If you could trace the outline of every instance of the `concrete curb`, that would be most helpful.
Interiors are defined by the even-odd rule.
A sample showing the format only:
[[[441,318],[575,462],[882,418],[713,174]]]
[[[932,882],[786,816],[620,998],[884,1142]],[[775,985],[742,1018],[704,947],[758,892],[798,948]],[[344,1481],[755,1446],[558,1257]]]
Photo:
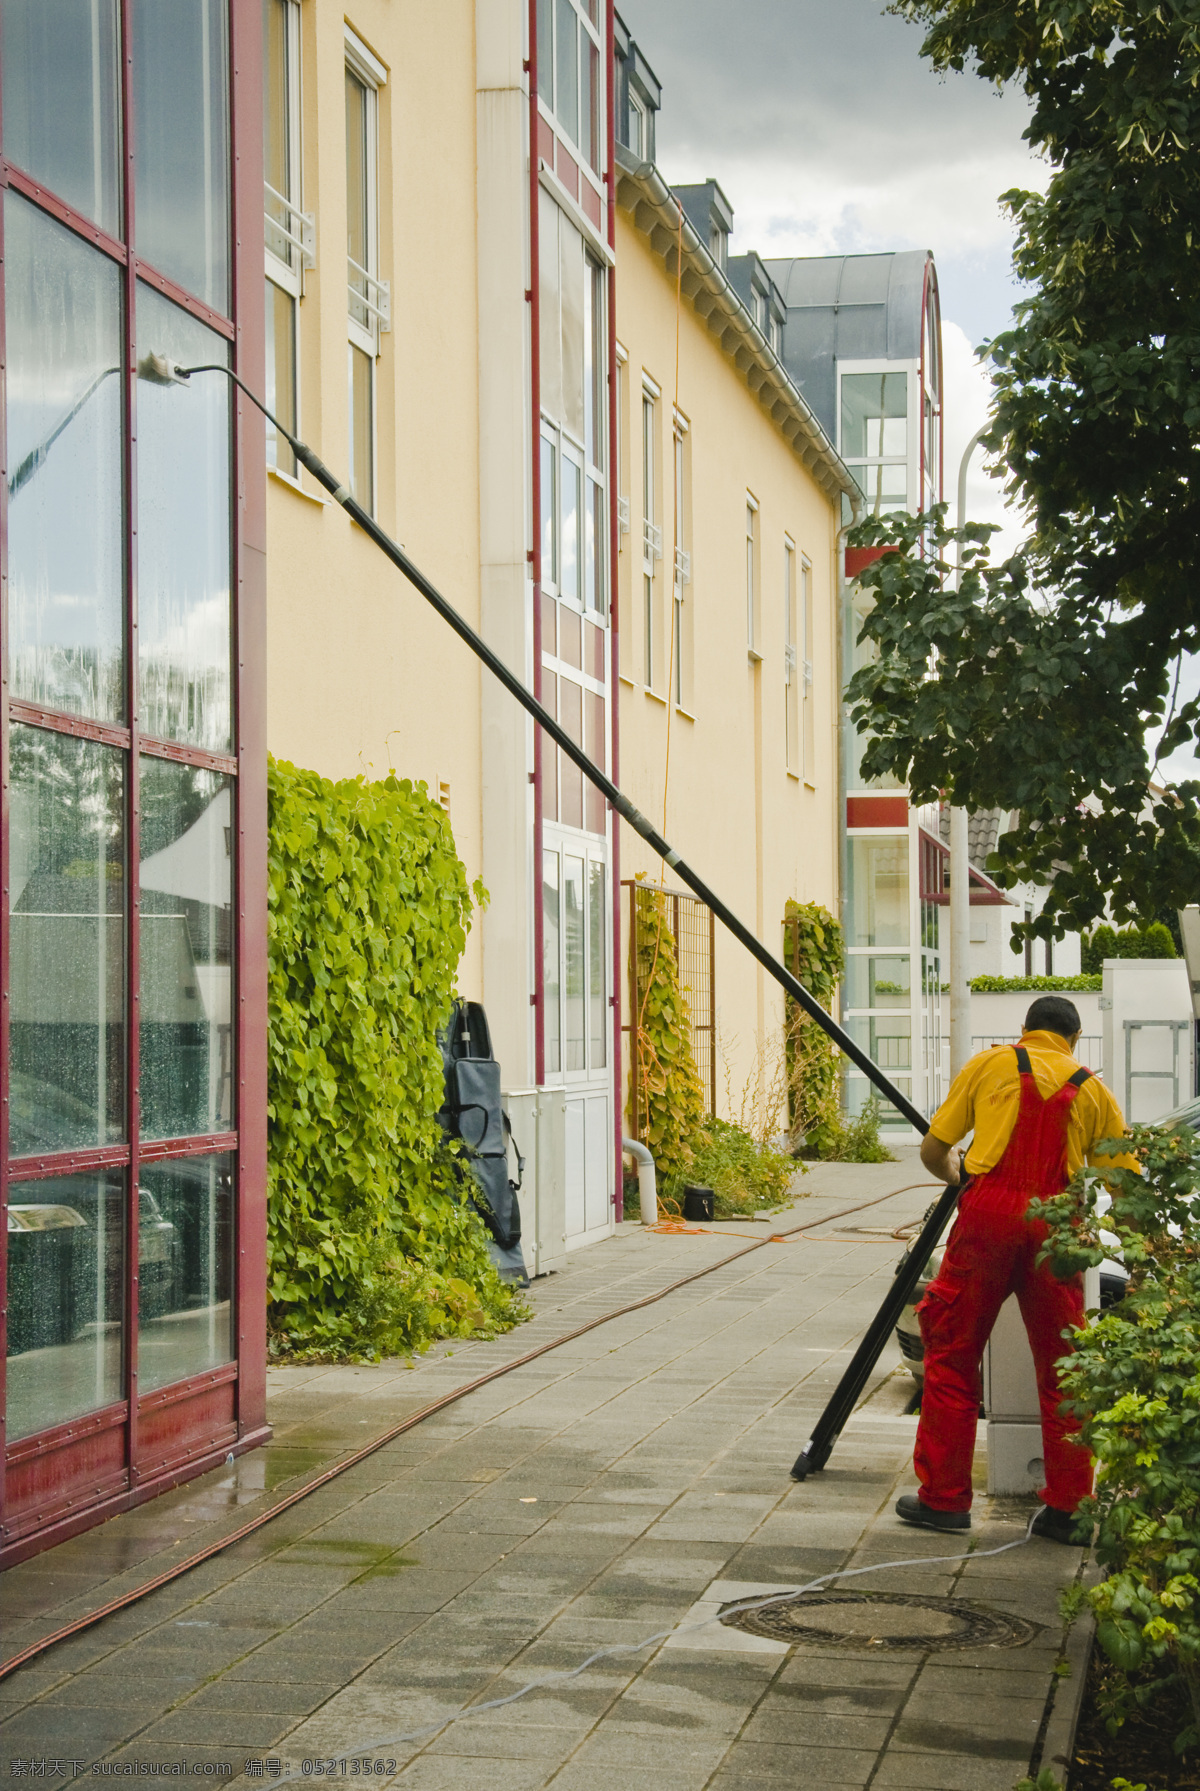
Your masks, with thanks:
[[[1070,1667],[1070,1674],[1056,1680],[1052,1706],[1044,1737],[1040,1765],[1048,1766],[1061,1776],[1064,1790],[1069,1786],[1071,1765],[1095,1634],[1095,1619],[1089,1611],[1080,1615],[1069,1632],[1064,1649],[1064,1655]]]

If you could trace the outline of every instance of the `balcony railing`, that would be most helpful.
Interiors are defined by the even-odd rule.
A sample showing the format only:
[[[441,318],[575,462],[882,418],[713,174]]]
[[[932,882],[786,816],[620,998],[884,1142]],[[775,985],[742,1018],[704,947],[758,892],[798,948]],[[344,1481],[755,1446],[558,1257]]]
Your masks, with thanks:
[[[391,323],[390,300],[390,284],[377,278],[359,265],[352,257],[348,256],[348,276],[349,310],[351,319],[362,328],[372,333],[390,331]]]
[[[298,257],[300,267],[306,270],[315,267],[315,216],[302,211],[283,195],[277,192],[268,182],[264,182],[265,200],[265,244],[268,250],[289,267],[294,265],[294,257]]]

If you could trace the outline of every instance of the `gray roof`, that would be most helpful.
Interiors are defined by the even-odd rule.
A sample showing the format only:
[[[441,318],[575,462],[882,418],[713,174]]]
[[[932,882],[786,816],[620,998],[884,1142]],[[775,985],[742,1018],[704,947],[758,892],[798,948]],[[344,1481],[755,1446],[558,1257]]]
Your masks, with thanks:
[[[877,254],[769,259],[765,264],[788,309],[783,354],[788,371],[833,441],[837,439],[836,366],[838,360],[909,360],[919,358],[925,271],[932,258],[928,251],[903,251]]]
[[[981,870],[985,869],[987,859],[996,849],[1000,833],[1009,829],[1009,814],[1007,810],[990,809],[968,814],[968,854],[971,864]],[[944,804],[939,809],[939,833],[942,843],[948,846],[950,835],[950,808]]]

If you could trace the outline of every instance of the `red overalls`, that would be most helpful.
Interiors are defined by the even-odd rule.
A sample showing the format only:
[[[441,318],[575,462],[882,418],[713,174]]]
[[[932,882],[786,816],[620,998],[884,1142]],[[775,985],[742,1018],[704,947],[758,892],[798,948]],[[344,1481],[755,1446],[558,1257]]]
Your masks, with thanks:
[[[1047,1484],[1041,1496],[1051,1507],[1070,1512],[1091,1491],[1092,1457],[1076,1439],[1078,1421],[1061,1413],[1056,1361],[1072,1350],[1062,1332],[1084,1324],[1082,1276],[1058,1281],[1047,1265],[1035,1266],[1037,1254],[1048,1233],[1044,1222],[1028,1223],[1024,1215],[1031,1199],[1059,1194],[1067,1183],[1067,1124],[1071,1106],[1090,1071],[1081,1069],[1048,1099],[1042,1099],[1025,1048],[1017,1046],[1020,1104],[1014,1128],[999,1163],[973,1180],[963,1196],[940,1270],[917,1309],[924,1345],[924,1384],[914,1458],[921,1502],[934,1511],[965,1511],[971,1506],[973,1457],[980,1398],[982,1353],[1004,1300],[1015,1292],[1029,1337],[1037,1375]]]

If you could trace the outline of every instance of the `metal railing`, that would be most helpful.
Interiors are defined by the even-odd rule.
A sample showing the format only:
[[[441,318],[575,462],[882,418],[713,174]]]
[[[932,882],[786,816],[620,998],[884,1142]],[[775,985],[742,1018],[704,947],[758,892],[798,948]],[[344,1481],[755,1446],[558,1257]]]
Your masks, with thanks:
[[[349,308],[352,320],[365,330],[387,332],[391,329],[390,283],[379,279],[348,256],[348,276]]]
[[[298,254],[302,270],[315,267],[315,218],[313,214],[303,212],[264,180],[264,189],[267,202],[265,209],[265,247],[287,266],[292,266],[292,250]],[[287,246],[282,253],[276,246],[276,240]],[[279,208],[283,217],[273,214],[273,206]]]

